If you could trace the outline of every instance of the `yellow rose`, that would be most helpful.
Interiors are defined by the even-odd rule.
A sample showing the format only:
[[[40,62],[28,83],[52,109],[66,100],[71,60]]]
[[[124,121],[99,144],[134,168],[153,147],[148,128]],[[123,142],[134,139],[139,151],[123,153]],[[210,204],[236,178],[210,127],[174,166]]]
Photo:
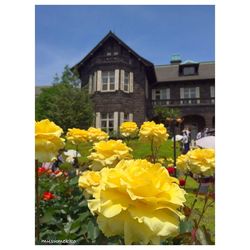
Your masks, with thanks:
[[[97,171],[103,168],[104,167],[114,167],[120,160],[125,159],[131,159],[132,155],[130,154],[131,148],[127,147],[125,143],[124,143],[120,140],[110,140],[108,141],[102,141],[98,143],[95,143],[93,147],[93,152],[87,158],[92,161],[92,163],[89,167],[93,170]]]
[[[93,187],[98,186],[100,183],[100,176],[99,172],[89,171],[84,171],[79,178],[78,183],[78,184],[80,188],[84,188],[87,192],[88,193],[93,193]]]
[[[58,153],[58,150],[64,148],[64,139],[60,138],[60,137],[63,132],[63,130],[53,122],[47,119],[45,119],[35,123],[35,157],[38,161],[43,162],[48,162],[52,161],[57,158],[56,157]]]
[[[68,131],[66,135],[67,140],[71,141],[74,144],[78,144],[82,142],[87,142],[88,138],[88,132],[86,130],[75,128],[71,128],[73,129],[68,129]]]
[[[96,142],[104,140],[107,140],[109,137],[109,135],[100,129],[98,128],[91,127],[87,130],[88,132],[88,140],[91,142]]]
[[[177,169],[181,171],[183,173],[187,173],[189,170],[189,159],[188,155],[181,155],[177,158],[176,163],[176,165]]]
[[[140,140],[143,142],[147,143],[149,142],[153,144],[154,145],[158,146],[168,139],[167,129],[165,128],[163,124],[157,124],[153,121],[151,122],[144,122],[141,127],[139,132]]]
[[[179,183],[178,179],[171,177],[166,169],[158,163],[154,165],[146,160],[121,160],[115,168],[103,168],[100,172],[99,186],[95,186],[92,190],[93,199],[88,200],[88,206],[92,213],[97,215],[97,222],[99,227],[105,236],[109,237],[117,235],[123,236],[126,244],[138,243],[145,244],[151,243],[155,244],[159,244],[161,240],[177,235],[179,232],[179,221],[185,217],[179,210],[185,201],[185,191],[179,187]]]
[[[120,130],[121,134],[125,137],[133,136],[137,136],[136,135],[138,131],[138,128],[136,123],[134,122],[123,122],[120,126]]]
[[[210,176],[214,174],[215,168],[215,153],[214,149],[196,149],[188,152],[187,155],[189,158],[189,167],[191,172],[195,174],[200,174],[206,176]]]
[[[166,159],[168,163],[174,163],[174,162],[173,158],[170,157]]]

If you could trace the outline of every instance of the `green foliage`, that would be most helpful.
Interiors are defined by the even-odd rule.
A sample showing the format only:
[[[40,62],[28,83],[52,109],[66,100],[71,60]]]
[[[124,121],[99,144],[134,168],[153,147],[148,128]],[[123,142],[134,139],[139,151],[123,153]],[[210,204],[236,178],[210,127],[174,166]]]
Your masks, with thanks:
[[[154,108],[154,112],[155,116],[157,116],[159,120],[159,122],[164,123],[166,122],[166,118],[179,118],[181,117],[181,113],[179,109],[177,108],[168,108],[160,106],[155,106]]]
[[[75,127],[80,128],[88,128],[92,124],[93,118],[93,113],[92,104],[89,96],[87,90],[79,88],[79,80],[76,74],[71,72],[69,68],[66,66],[63,73],[61,77],[56,76],[52,87],[42,89],[42,91],[40,95],[36,97],[35,112],[36,116],[36,120],[46,119],[47,118],[54,121],[58,125],[65,131],[69,128]]]

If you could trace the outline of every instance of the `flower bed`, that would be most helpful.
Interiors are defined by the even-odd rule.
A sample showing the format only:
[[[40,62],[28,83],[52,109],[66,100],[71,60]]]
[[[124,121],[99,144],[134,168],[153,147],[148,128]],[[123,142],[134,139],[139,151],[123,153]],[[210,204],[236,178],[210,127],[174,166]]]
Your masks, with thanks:
[[[214,157],[210,150],[209,154],[204,151],[190,152],[190,156],[180,156],[176,169],[170,157],[172,153],[171,147],[172,143],[168,138],[167,130],[164,126],[147,122],[139,129],[133,124],[125,124],[123,133],[125,142],[121,140],[108,140],[108,135],[103,131],[92,128],[85,130],[73,128],[68,130],[65,139],[59,127],[47,120],[46,120],[36,123],[36,240],[36,244],[214,244],[214,227],[205,224],[207,212],[214,218],[214,182],[210,183],[209,190],[204,194],[199,193],[199,186],[202,180],[214,180]],[[61,152],[61,162],[58,169],[41,167],[43,160],[54,162],[58,152]],[[78,154],[72,156],[73,161],[66,162],[66,157],[63,153],[63,147],[78,150]],[[193,188],[189,184],[196,181],[190,177],[193,173],[197,175],[198,184]],[[139,132],[139,140],[128,138],[130,132],[132,138]],[[162,151],[162,147],[169,149]],[[143,151],[147,147],[147,152]]]

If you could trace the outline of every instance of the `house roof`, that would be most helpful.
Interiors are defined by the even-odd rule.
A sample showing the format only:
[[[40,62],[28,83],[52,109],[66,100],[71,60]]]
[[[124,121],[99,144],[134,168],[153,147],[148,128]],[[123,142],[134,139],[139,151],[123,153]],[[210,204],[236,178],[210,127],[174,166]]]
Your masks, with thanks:
[[[71,70],[77,69],[80,67],[102,46],[104,42],[111,38],[112,38],[115,40],[124,47],[140,61],[146,66],[153,66],[153,63],[152,63],[144,58],[142,57],[133,50],[118,37],[112,32],[111,31],[93,48],[81,61],[71,68]]]
[[[155,65],[155,70],[157,81],[158,82],[180,81],[192,80],[213,79],[215,78],[215,63],[216,62],[213,61],[209,62],[200,62],[199,65],[199,72],[197,75],[181,76],[179,74],[179,64],[161,65]]]

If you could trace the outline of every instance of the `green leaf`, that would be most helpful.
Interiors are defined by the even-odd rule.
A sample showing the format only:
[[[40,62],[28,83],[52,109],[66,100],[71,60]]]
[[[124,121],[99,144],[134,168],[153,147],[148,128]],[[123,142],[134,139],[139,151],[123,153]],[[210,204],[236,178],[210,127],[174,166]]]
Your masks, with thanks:
[[[88,201],[84,200],[80,202],[79,205],[81,207],[87,207],[87,202]]]
[[[55,210],[53,209],[55,208],[49,207],[45,212],[43,216],[40,220],[40,223],[47,223],[52,222]]]
[[[98,227],[94,225],[95,224],[91,221],[90,220],[87,226],[88,233],[88,237],[93,241],[97,238],[100,232]]]
[[[71,230],[72,222],[73,221],[69,221],[69,222],[65,224],[64,229],[65,233],[69,234],[70,230]]]
[[[81,227],[81,232],[80,230],[79,234],[82,235],[86,233],[87,233],[88,229],[87,225],[86,224],[82,224]]]
[[[79,216],[78,221],[79,219],[82,223],[90,214],[90,212],[88,211],[83,213]]]
[[[191,232],[193,228],[193,223],[190,221],[181,221],[180,224],[180,234],[187,233],[187,232]]]
[[[69,181],[69,185],[72,186],[74,186],[78,184],[78,180],[79,178],[80,177],[76,176],[70,179],[72,180]]]

